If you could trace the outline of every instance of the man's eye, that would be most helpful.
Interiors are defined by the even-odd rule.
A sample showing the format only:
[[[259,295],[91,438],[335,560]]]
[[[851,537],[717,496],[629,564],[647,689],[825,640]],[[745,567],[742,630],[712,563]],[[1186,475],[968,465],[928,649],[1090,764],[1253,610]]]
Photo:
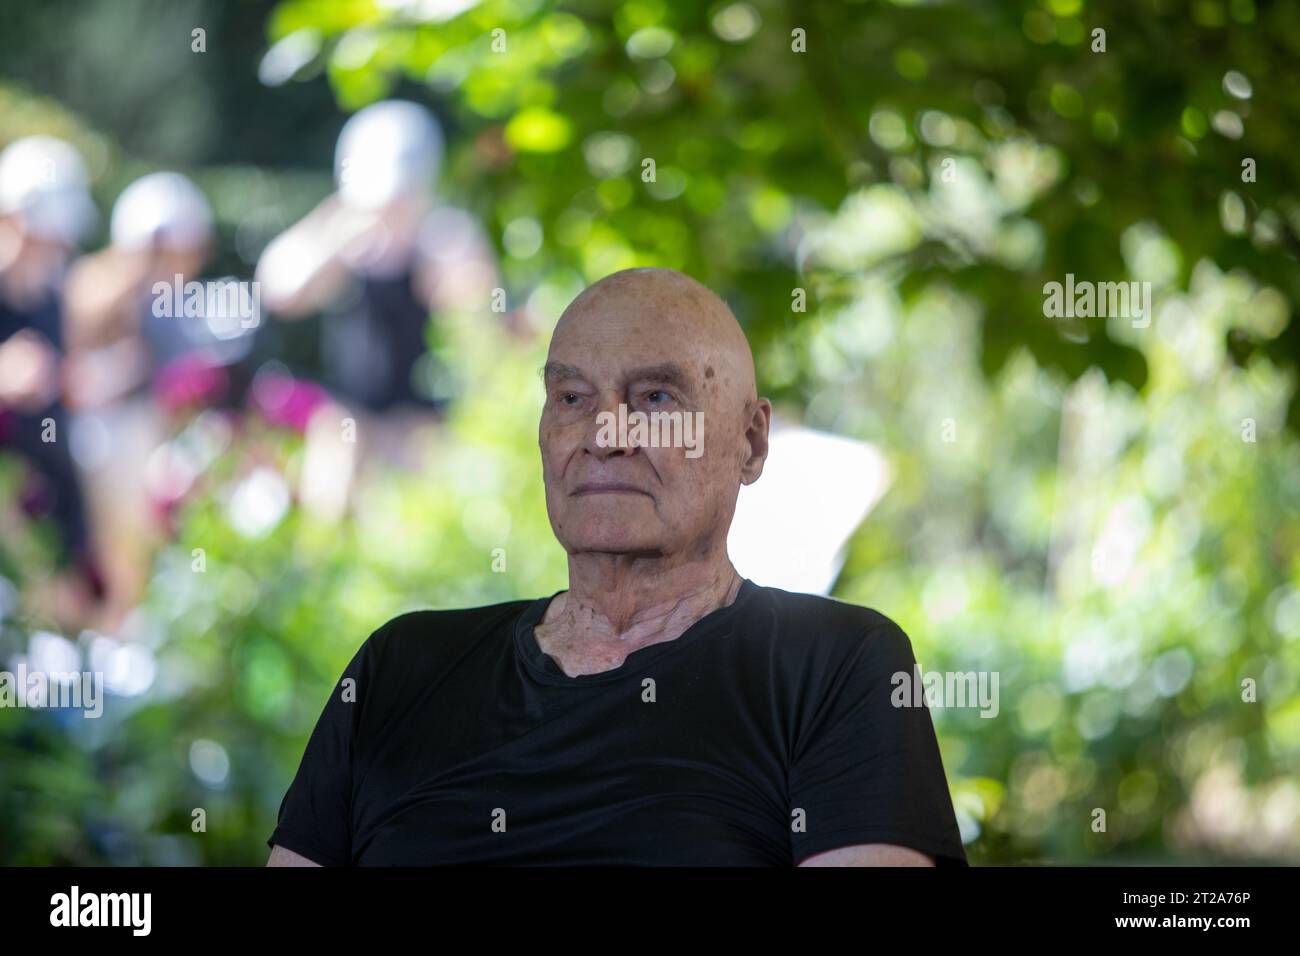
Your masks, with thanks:
[[[559,401],[563,404],[572,406],[581,400],[581,396],[575,393],[569,392],[559,394]]]
[[[653,390],[645,394],[646,400],[653,404],[661,404],[671,400],[671,394],[663,390]]]

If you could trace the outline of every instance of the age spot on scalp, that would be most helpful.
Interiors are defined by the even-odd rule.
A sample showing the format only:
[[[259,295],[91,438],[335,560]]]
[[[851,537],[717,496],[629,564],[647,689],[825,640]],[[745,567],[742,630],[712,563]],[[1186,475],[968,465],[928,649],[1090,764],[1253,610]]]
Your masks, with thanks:
[[[712,366],[707,366],[705,370],[705,375],[706,379],[714,378],[714,370]]]

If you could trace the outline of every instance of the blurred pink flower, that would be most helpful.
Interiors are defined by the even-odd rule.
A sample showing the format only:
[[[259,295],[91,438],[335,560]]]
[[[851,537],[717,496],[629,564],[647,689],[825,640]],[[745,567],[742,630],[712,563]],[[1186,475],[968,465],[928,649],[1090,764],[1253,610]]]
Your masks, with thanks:
[[[316,383],[295,378],[291,375],[276,373],[264,373],[257,376],[251,391],[251,400],[258,412],[270,423],[294,429],[299,432],[305,432],[310,417],[316,409],[330,401],[329,392]]]
[[[226,393],[228,386],[228,375],[225,368],[215,364],[200,352],[194,352],[181,357],[163,367],[158,373],[153,386],[154,400],[167,411],[172,412],[190,407],[216,404]]]

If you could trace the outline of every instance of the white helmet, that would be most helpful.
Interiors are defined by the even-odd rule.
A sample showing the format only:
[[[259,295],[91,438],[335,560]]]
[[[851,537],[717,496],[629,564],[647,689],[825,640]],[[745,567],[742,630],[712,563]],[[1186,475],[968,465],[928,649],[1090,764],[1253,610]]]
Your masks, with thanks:
[[[341,131],[336,145],[335,174],[341,196],[350,205],[368,209],[379,208],[403,196],[424,194],[431,188],[440,170],[444,149],[444,139],[436,119],[426,108],[415,103],[401,100],[387,100],[367,106],[349,119]]]
[[[39,236],[73,246],[85,238],[94,227],[97,215],[87,187],[88,180],[84,164],[74,148],[62,140],[49,136],[37,135],[12,142],[0,155],[0,214],[16,214],[21,216],[26,229]]]
[[[143,248],[157,241],[173,248],[197,248],[207,243],[212,235],[212,212],[203,194],[191,180],[176,172],[159,172],[144,176],[132,183],[121,193],[113,207],[110,229],[112,244],[127,248]]]

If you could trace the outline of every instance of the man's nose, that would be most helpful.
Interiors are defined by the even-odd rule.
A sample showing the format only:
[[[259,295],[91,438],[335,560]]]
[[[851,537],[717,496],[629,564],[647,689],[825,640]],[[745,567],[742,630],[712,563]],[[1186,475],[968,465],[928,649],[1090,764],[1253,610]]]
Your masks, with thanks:
[[[602,396],[593,415],[587,426],[584,438],[584,449],[599,460],[633,454],[638,446],[631,444],[627,418],[628,412],[618,393],[609,393]]]

